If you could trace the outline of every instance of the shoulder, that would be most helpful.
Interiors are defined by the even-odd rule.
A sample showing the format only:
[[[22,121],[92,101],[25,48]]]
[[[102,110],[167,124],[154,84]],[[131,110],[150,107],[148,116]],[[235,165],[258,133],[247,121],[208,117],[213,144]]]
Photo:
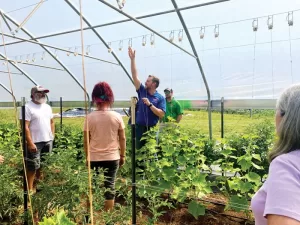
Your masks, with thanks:
[[[121,114],[117,112],[112,110],[113,111],[108,111],[108,115],[112,116],[110,117],[119,118],[117,119],[122,118]]]
[[[157,92],[156,91],[155,95],[159,100],[164,101],[165,101],[165,97],[159,93]]]
[[[144,85],[141,83],[139,87],[136,91],[138,92],[139,91],[144,91],[145,89]]]
[[[44,107],[46,107],[48,109],[52,109],[50,105],[46,103],[45,102]]]
[[[31,101],[30,101],[26,103],[25,106],[25,107],[30,108],[34,107],[35,104]]]
[[[283,154],[277,157],[271,162],[269,171],[270,175],[272,174],[276,174],[280,176],[289,175],[293,175],[298,177],[300,181],[300,150],[296,150],[289,153]]]
[[[37,108],[36,104],[31,101],[29,103],[28,101],[25,105],[25,112],[31,112],[35,111],[36,107]]]
[[[172,99],[174,100],[172,100],[174,104],[180,105],[179,101],[174,98]]]

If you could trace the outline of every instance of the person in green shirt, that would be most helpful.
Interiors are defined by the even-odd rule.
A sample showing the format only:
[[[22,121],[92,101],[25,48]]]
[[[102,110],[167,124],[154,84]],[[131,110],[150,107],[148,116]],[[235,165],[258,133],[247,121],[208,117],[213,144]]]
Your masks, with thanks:
[[[173,96],[173,90],[169,88],[166,88],[164,91],[166,99],[166,111],[165,115],[162,120],[164,122],[169,122],[169,117],[170,117],[176,121],[178,124],[182,118],[183,112],[182,108],[180,104]]]

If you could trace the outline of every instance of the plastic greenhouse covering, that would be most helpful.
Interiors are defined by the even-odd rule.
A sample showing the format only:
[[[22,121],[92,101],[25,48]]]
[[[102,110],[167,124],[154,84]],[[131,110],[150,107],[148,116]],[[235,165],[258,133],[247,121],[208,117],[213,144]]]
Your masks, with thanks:
[[[300,3],[296,0],[232,0],[228,1],[194,0],[175,0],[179,8],[184,8],[181,13],[200,60],[212,99],[219,99],[223,97],[229,99],[276,99],[283,88],[300,81],[299,71],[300,63],[300,10]],[[116,100],[129,100],[131,96],[136,95],[134,88],[125,70],[131,75],[127,49],[130,44],[136,51],[137,64],[140,79],[144,82],[150,73],[160,77],[159,93],[167,87],[172,88],[177,99],[207,100],[207,90],[195,58],[183,51],[184,49],[193,55],[193,50],[182,23],[175,11],[171,0],[127,0],[122,11],[134,17],[152,14],[161,14],[137,20],[173,42],[172,44],[135,22],[98,0],[83,0],[82,14],[94,29],[89,29],[88,23],[83,23],[84,31],[84,52],[92,58],[85,57],[85,64],[87,91],[90,95],[95,82],[106,81],[112,86]],[[25,76],[24,71],[35,83],[50,88],[49,99],[56,102],[61,96],[67,101],[84,101],[84,92],[80,86],[84,83],[83,77],[81,51],[80,18],[70,4],[79,11],[79,0],[45,0],[24,24],[22,28],[13,36],[9,28],[15,31],[41,1],[35,0],[16,0],[6,1],[2,0],[0,7],[9,27],[1,17],[1,26],[5,41],[1,40],[0,83],[9,89],[10,85],[5,56],[7,54],[12,80],[12,87],[17,100],[29,96],[29,90],[35,84]],[[0,87],[0,101],[4,102],[12,99],[9,93]],[[38,45],[34,41],[71,51],[68,52]],[[107,0],[108,3],[118,8],[117,0]],[[124,67],[119,64],[112,52],[117,56]],[[126,20],[120,24],[112,22]],[[53,58],[45,49],[53,53]],[[33,40],[28,42],[20,40]],[[31,37],[23,29],[30,33]],[[18,70],[15,65],[23,71]]]

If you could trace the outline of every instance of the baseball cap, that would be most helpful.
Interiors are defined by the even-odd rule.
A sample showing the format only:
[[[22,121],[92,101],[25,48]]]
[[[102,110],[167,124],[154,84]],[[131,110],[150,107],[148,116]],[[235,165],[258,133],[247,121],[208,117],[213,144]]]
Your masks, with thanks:
[[[167,88],[163,91],[166,92],[173,92],[173,90],[169,88]]]
[[[33,94],[37,92],[41,92],[48,93],[49,91],[49,89],[47,89],[42,86],[36,86],[31,89],[31,94]]]

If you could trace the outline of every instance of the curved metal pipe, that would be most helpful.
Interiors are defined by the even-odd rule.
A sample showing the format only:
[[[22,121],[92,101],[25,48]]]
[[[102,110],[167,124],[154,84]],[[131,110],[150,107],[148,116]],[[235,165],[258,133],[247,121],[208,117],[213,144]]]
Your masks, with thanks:
[[[13,60],[6,58],[0,51],[0,56],[4,59],[14,67],[28,78],[31,82],[37,86],[38,84],[37,82],[32,79],[34,78],[32,78],[22,69],[17,65],[12,62]]]
[[[15,102],[17,102],[15,97],[11,91],[3,84],[0,82],[0,86],[4,87],[2,88],[4,89],[12,96]]]
[[[33,78],[29,76],[26,72],[17,65],[14,62],[13,64],[13,60],[6,58],[0,51],[0,56],[4,59],[19,71],[26,77],[35,85],[38,86],[38,83],[37,82],[33,80]],[[49,98],[48,95],[46,95],[47,99],[48,103],[49,102]]]
[[[34,35],[29,32],[28,30],[23,27],[19,28],[31,38],[35,40],[36,40],[43,49],[59,64],[73,79],[82,89],[87,96],[87,97],[89,104],[89,109],[91,108],[90,101],[90,97],[86,90],[85,90],[83,86],[79,81],[65,65],[57,58],[55,56],[52,52],[45,47],[42,43],[35,39]],[[13,19],[8,15],[1,10],[4,16],[16,26],[19,27],[20,24]]]
[[[231,1],[229,0],[217,0],[215,1],[207,2],[199,4],[189,6],[181,8],[178,9],[181,11],[191,9],[219,3],[224,2]],[[132,20],[130,19],[121,19],[123,20],[114,21],[102,24],[95,25],[91,27],[87,27],[83,28],[83,30],[90,30],[88,29],[103,27],[117,24],[129,22]],[[162,11],[154,13],[146,14],[140,16],[134,17],[137,19],[141,19],[168,14],[176,12],[175,9],[171,9],[171,10]],[[77,32],[78,32],[82,29],[72,29],[72,30],[63,31],[49,34],[36,37],[36,39],[40,39],[62,35]],[[24,41],[16,41],[14,42],[9,42],[5,45],[9,45],[21,43],[26,42]],[[0,45],[1,48],[3,46],[1,45]]]
[[[206,88],[208,100],[208,106],[209,132],[209,136],[211,140],[212,138],[212,126],[211,107],[211,100],[210,91],[201,63],[199,58],[191,36],[187,27],[180,11],[178,8],[176,1],[177,0],[171,0],[178,16],[184,29],[190,44],[192,48],[193,52],[196,57],[196,60],[201,74]]]
[[[100,39],[107,49],[109,49],[110,48],[103,38],[102,37],[95,28],[93,28],[89,21],[82,15],[82,17],[84,21],[92,30],[99,39]],[[124,71],[132,83],[133,85],[133,81],[130,74],[129,73],[126,69],[125,67],[114,52],[112,51],[111,53],[117,61]],[[69,0],[65,0],[65,1],[80,17],[80,13],[79,11]]]

